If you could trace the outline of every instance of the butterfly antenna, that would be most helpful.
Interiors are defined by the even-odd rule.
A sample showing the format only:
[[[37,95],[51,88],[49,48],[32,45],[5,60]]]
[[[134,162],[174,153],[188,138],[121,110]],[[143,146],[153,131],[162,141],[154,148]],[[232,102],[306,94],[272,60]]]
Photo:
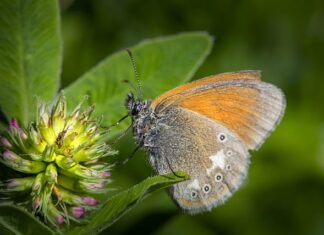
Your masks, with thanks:
[[[139,99],[142,100],[142,85],[139,78],[139,75],[136,65],[132,52],[131,53],[130,49],[126,49],[127,52],[131,60],[131,61],[135,75],[138,85],[138,91]]]
[[[137,89],[133,83],[128,80],[124,79],[126,80],[121,81],[124,83],[128,85],[136,92],[137,92]]]

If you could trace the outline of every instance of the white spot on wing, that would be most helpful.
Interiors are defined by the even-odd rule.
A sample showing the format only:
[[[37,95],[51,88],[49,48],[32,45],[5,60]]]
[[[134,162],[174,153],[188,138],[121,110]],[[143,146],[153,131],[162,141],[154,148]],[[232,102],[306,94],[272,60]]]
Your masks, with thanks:
[[[224,169],[225,165],[225,156],[223,148],[222,150],[218,151],[216,154],[209,157],[212,162],[212,166],[211,167],[207,169],[207,174],[210,174],[211,171],[218,167],[222,169]]]
[[[190,184],[189,183],[187,187],[190,188],[198,190],[200,190],[200,187],[198,179],[194,179]]]

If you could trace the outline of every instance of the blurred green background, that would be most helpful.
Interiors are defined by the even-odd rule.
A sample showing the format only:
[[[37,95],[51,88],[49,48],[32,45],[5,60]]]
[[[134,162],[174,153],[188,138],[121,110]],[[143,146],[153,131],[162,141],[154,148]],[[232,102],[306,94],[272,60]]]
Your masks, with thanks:
[[[184,215],[173,203],[165,192],[161,191],[147,198],[136,208],[101,234],[133,234],[137,232],[144,234],[241,234],[307,234],[320,235],[324,234],[324,70],[323,58],[324,52],[324,1],[317,0],[303,1],[269,1],[253,0],[249,1],[183,0],[146,1],[130,0],[86,0],[70,1],[61,1],[64,48],[64,57],[62,89],[109,54],[135,44],[144,39],[187,31],[206,31],[215,37],[215,44],[212,52],[195,76],[196,79],[207,75],[244,69],[259,69],[263,71],[263,80],[274,84],[282,88],[287,97],[287,110],[281,124],[259,151],[253,154],[248,179],[243,187],[226,203],[210,212],[195,216]],[[122,189],[135,184],[154,173],[148,165],[147,158],[143,152],[139,152],[127,165],[117,169],[114,173],[114,187]],[[135,146],[131,136],[126,136],[118,146],[123,157],[128,156]]]

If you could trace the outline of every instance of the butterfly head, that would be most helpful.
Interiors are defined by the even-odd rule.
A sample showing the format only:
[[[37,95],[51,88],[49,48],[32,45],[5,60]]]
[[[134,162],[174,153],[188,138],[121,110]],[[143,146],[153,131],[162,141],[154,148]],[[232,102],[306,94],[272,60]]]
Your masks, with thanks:
[[[140,113],[147,108],[148,104],[149,103],[145,100],[137,99],[135,98],[133,93],[129,93],[127,96],[125,103],[125,105],[128,111],[130,116],[135,117],[137,117],[139,114]]]

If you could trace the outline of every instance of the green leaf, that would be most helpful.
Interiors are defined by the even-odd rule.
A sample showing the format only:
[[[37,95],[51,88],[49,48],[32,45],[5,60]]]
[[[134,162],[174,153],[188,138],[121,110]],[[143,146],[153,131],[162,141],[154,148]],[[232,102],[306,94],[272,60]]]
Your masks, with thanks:
[[[16,117],[24,125],[35,117],[36,109],[35,95],[45,100],[51,100],[56,93],[59,85],[59,78],[61,67],[61,40],[59,24],[58,1],[45,0],[0,0],[0,7],[0,106],[8,118]]]
[[[208,34],[200,32],[195,32],[191,33],[183,33],[178,35],[147,40],[131,48],[137,65],[140,78],[143,88],[143,94],[145,98],[154,98],[160,94],[170,89],[191,79],[194,74],[211,50],[212,43],[212,39]],[[127,113],[124,107],[124,101],[127,94],[131,91],[131,87],[122,80],[128,80],[137,86],[134,71],[129,57],[126,51],[123,50],[108,57],[91,70],[85,74],[75,82],[65,89],[70,108],[74,107],[84,95],[90,95],[88,102],[96,104],[96,115],[103,115],[103,123],[107,125],[111,124],[115,122]],[[126,126],[125,121],[122,126]]]
[[[186,174],[182,173],[177,173],[178,177],[174,174],[160,175],[148,178],[140,183],[130,188],[115,195],[105,203],[101,209],[93,215],[90,222],[87,225],[75,227],[67,233],[71,235],[92,234],[97,234],[104,229],[108,227],[118,220],[119,218],[135,206],[148,195],[153,192],[160,189],[167,187],[184,180],[189,178]]]
[[[34,235],[55,234],[52,230],[43,224],[36,218],[31,214],[25,210],[21,208],[10,203],[0,203],[0,234],[6,235],[4,234],[27,235]]]

